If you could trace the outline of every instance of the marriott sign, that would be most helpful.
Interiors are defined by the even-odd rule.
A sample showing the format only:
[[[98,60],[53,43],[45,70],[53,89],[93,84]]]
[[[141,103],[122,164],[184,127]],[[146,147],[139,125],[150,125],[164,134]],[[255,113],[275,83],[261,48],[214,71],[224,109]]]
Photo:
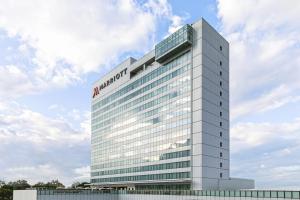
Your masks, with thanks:
[[[122,77],[124,76],[122,75],[126,75],[127,71],[127,68],[124,69],[106,81],[100,85],[95,87],[93,93],[93,98],[95,98],[98,94],[99,96],[100,91],[106,87],[113,83]]]

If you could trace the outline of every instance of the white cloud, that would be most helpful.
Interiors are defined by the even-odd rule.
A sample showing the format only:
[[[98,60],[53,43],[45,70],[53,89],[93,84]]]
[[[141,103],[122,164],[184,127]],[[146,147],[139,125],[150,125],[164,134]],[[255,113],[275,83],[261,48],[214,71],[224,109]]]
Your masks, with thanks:
[[[150,10],[153,10],[154,15],[159,16],[157,17],[162,16],[167,17],[171,22],[171,23],[168,29],[168,34],[166,35],[167,37],[170,33],[171,34],[177,30],[182,26],[183,26],[184,22],[188,17],[189,19],[189,14],[185,13],[184,16],[175,15],[173,14],[171,5],[170,4],[169,5],[167,0],[149,0],[145,5],[145,7],[150,8]]]
[[[297,28],[300,27],[299,21],[297,19],[299,12],[300,5],[299,1],[295,0],[285,1],[276,1],[276,3],[272,0],[266,0],[262,1],[258,0],[246,0],[242,2],[235,0],[219,0],[218,3],[219,14],[225,24],[225,31],[238,30],[242,25],[244,29],[248,32],[253,32],[256,30],[261,30],[268,31],[274,28],[280,27],[283,25],[290,24],[287,26],[293,25],[293,28]]]
[[[300,180],[299,182],[300,175],[299,173],[300,167],[299,163],[289,164],[287,164],[283,162],[278,162],[277,165],[271,165],[267,167],[257,171],[256,174],[259,181],[260,188],[273,189],[298,190],[299,188]]]
[[[0,152],[2,156],[0,162],[0,167],[2,172],[1,177],[8,181],[20,179],[25,179],[33,183],[40,181],[49,181],[54,179],[58,179],[69,186],[74,180],[88,180],[88,174],[82,169],[87,169],[87,167],[82,168],[82,165],[86,166],[90,159],[90,116],[88,111],[81,114],[78,129],[74,129],[66,119],[62,119],[52,118],[31,110],[14,102],[1,102],[0,107]]]
[[[279,151],[279,153],[280,156],[286,156],[291,154],[292,153],[291,149],[287,148],[285,148]]]
[[[46,75],[49,73],[57,73],[54,66],[61,60],[74,66],[69,71],[73,73],[83,73],[97,70],[100,64],[104,64],[108,57],[114,57],[121,49],[124,51],[131,49],[141,49],[140,42],[148,40],[148,34],[153,32],[155,20],[150,13],[144,11],[140,8],[132,1],[126,0],[113,2],[104,0],[100,1],[87,1],[83,6],[81,1],[73,1],[71,4],[67,1],[59,1],[43,2],[32,0],[25,3],[21,3],[17,1],[1,1],[1,18],[0,25],[12,36],[20,36],[22,41],[37,50],[35,60],[39,67],[37,71],[40,75]]]
[[[218,14],[221,20],[223,33],[230,43],[231,53],[230,58],[231,66],[231,103],[233,110],[233,118],[248,114],[251,110],[266,111],[271,110],[299,99],[300,91],[300,83],[299,79],[300,69],[300,59],[298,55],[300,54],[300,23],[297,19],[300,11],[300,4],[299,0],[283,1],[263,0],[265,1],[251,0],[240,1],[238,0],[218,0]]]
[[[287,140],[290,142],[295,142],[300,145],[300,139],[298,135],[300,131],[300,117],[291,122],[281,123],[270,123],[266,122],[258,123],[237,123],[231,128],[231,132],[232,150],[234,153],[239,152],[243,150],[250,149],[258,146],[265,145],[270,145],[275,143],[279,141],[283,142]],[[287,154],[290,149],[285,149],[278,154]]]
[[[64,120],[57,119],[48,117],[40,113],[32,111],[25,107],[18,104],[18,103],[13,102],[11,103],[2,103],[2,107],[0,107],[0,136],[3,142],[9,143],[13,141],[18,141],[29,142],[44,148],[51,143],[62,144],[68,143],[73,144],[82,142],[89,141],[90,137],[90,133],[88,128],[86,126],[87,121],[89,121],[88,115],[84,115],[82,125],[79,130],[73,129],[71,125]]]
[[[148,50],[153,46],[155,29],[159,19],[164,18],[172,22],[172,26],[179,25],[182,21],[179,16],[174,16],[168,3],[167,0],[150,0],[145,2],[145,4],[139,4],[133,0],[118,0],[114,1],[104,0],[99,1],[95,0],[88,1],[82,4],[82,1],[76,0],[71,2],[67,1],[44,1],[32,0],[24,2],[0,0],[1,5],[0,10],[0,27],[7,32],[10,37],[18,39],[21,44],[18,47],[21,53],[29,56],[30,62],[34,65],[33,69],[26,68],[31,71],[30,78],[37,82],[45,85],[64,86],[81,80],[82,75],[92,72],[98,72],[118,62],[118,57],[124,53],[131,51],[137,51],[142,52]],[[26,80],[25,84],[29,84],[33,81]],[[2,82],[7,86],[11,82]],[[31,48],[32,54],[28,53]]]
[[[2,171],[3,172],[5,172],[5,179],[8,179],[8,181],[13,181],[22,179],[27,180],[28,180],[30,184],[34,184],[38,182],[48,182],[52,180],[58,180],[67,186],[69,186],[73,183],[77,181],[81,182],[85,181],[89,182],[90,174],[90,170],[89,166],[85,166],[73,169],[66,169],[62,168],[58,165],[54,165],[49,163],[47,164],[35,165],[15,167],[9,168]],[[70,173],[67,173],[63,170],[70,170]]]
[[[231,118],[232,120],[241,116],[253,113],[254,110],[257,113],[265,112],[271,110],[275,109],[290,103],[294,103],[300,101],[300,94],[298,95],[293,95],[293,90],[292,86],[281,85],[276,88],[272,90],[265,94],[262,94],[261,96],[254,99],[246,100],[241,102],[232,108],[231,113]]]
[[[277,156],[273,154],[271,157],[266,157],[261,155],[260,152],[255,153],[255,156],[250,158],[251,154],[247,154],[243,153],[243,157],[248,157],[239,161],[235,161],[231,173],[238,176],[245,176],[250,178],[255,179],[257,189],[266,189],[268,190],[273,189],[298,190],[299,188],[300,180],[299,182],[300,176],[299,172],[300,164],[297,159],[290,159],[299,156],[299,148],[298,151],[289,156],[285,155]]]
[[[5,66],[0,66],[0,75],[1,79],[0,84],[0,99],[7,99],[19,97],[24,93],[31,94],[35,92],[41,88],[43,86],[35,86],[35,84],[31,81],[29,76],[28,75],[25,70],[21,69],[14,65],[7,65]]]
[[[68,114],[68,116],[74,120],[75,121],[81,120],[81,114],[79,110],[77,109],[72,109]]]
[[[165,19],[173,28],[180,25],[183,20],[178,16],[173,15],[171,7],[166,0],[149,0],[142,4],[133,0],[118,0],[114,1],[104,0],[93,0],[83,3],[79,0],[71,1],[46,1],[30,0],[25,2],[0,0],[0,29],[4,34],[0,34],[1,40],[12,43],[6,56],[5,63],[12,63],[0,65],[0,152],[2,156],[0,160],[0,167],[4,177],[8,181],[22,178],[27,179],[32,183],[39,181],[47,181],[57,178],[67,184],[71,184],[73,180],[86,180],[89,175],[90,149],[90,112],[84,112],[74,109],[68,113],[61,105],[55,104],[48,107],[48,111],[53,111],[57,116],[51,117],[35,111],[17,103],[12,99],[42,91],[49,88],[66,86],[82,80],[85,75],[91,72],[103,72],[119,61],[119,57],[125,53],[132,52],[143,52],[152,48],[155,41],[155,31],[158,23]],[[7,50],[5,46],[1,47]]]
[[[256,179],[257,188],[296,188],[299,184],[299,162],[296,158],[300,151],[299,145],[300,119],[290,120],[284,117],[289,111],[284,106],[289,107],[296,106],[300,99],[300,83],[299,79],[300,71],[300,22],[298,18],[300,11],[300,1],[296,0],[285,1],[263,0],[218,0],[218,15],[221,22],[222,33],[230,43],[230,88],[231,120],[235,120],[231,130],[232,172],[235,176],[242,176]],[[262,119],[262,113],[267,117],[275,108],[278,116],[284,111],[280,117],[272,116],[274,123],[267,119]],[[238,122],[244,116],[243,120],[249,122]]]
[[[47,181],[65,178],[63,174],[55,167],[57,166],[52,166],[48,164],[43,164],[45,165],[29,166],[15,167],[5,170],[6,174],[6,176],[10,177],[10,180],[18,180],[22,179],[27,180],[32,184],[34,184],[38,182],[47,182]]]
[[[50,110],[54,110],[60,108],[60,106],[56,104],[53,104],[49,106],[48,109]]]
[[[81,123],[80,124],[81,129],[86,133],[91,133],[91,112],[90,112],[86,111],[88,112],[83,113],[83,118]]]
[[[185,17],[174,15],[175,16],[171,16],[171,20],[172,22],[170,26],[169,27],[168,31],[168,35],[173,33],[178,30],[178,29],[184,25],[184,22],[187,17],[188,19],[188,15]]]
[[[79,182],[85,181],[89,182],[90,174],[90,166],[82,166],[84,167],[80,167],[73,170],[76,175],[74,178],[76,180],[81,181]]]
[[[286,179],[290,179],[294,177],[296,174],[298,177],[300,169],[300,165],[292,165],[290,166],[282,166],[276,167],[271,170],[271,172],[274,176],[274,178],[278,180],[282,180],[283,178]]]

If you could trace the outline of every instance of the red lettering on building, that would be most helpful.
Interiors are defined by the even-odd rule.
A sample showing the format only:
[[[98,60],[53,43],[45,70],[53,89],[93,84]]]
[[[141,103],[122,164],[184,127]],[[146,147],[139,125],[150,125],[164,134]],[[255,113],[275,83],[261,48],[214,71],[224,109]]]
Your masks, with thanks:
[[[106,87],[113,83],[124,75],[126,75],[127,71],[127,68],[124,69],[120,72],[118,73],[114,76],[104,82],[102,82],[104,83],[94,88],[93,94],[93,98],[98,95],[99,95],[99,91],[100,91]]]
[[[95,87],[94,89],[93,98],[99,94],[99,90],[98,87]]]

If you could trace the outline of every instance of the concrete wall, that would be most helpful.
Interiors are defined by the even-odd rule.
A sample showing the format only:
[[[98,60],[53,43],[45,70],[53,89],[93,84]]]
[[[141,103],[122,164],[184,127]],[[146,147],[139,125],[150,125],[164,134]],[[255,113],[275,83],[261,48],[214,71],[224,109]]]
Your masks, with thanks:
[[[48,195],[50,194],[42,194],[42,195],[36,190],[14,190],[13,193],[13,200],[118,200],[120,195],[116,194],[102,194],[92,193],[88,194],[84,192],[76,193],[69,192],[69,193],[54,194]]]
[[[37,191],[35,190],[14,190],[13,193],[13,200],[37,200]]]
[[[192,163],[191,161],[192,167],[192,175],[191,173],[192,181],[192,189],[202,189],[202,179],[203,175],[202,166],[203,151],[202,146],[203,141],[202,134],[202,104],[203,94],[202,89],[203,91],[202,82],[202,20],[192,25],[193,29],[193,36],[192,59],[192,64],[193,68],[191,74],[192,72],[192,95],[191,99],[192,103],[192,124],[191,128],[192,132]]]
[[[229,105],[229,46],[228,42],[223,38],[206,22],[202,20],[202,79],[203,88],[202,92],[203,98],[202,104],[203,106],[202,115],[203,129],[202,127],[203,146],[202,146],[204,154],[208,156],[203,159],[203,173],[207,175],[203,177],[203,189],[221,189],[220,180],[229,179],[230,175],[229,162]],[[212,137],[205,137],[206,134]],[[220,106],[220,102],[222,102],[222,106]],[[223,135],[219,135],[221,131]],[[223,156],[219,156],[221,152]],[[219,85],[221,81],[222,86]]]
[[[213,29],[206,21],[202,19],[191,26],[194,28],[193,43],[193,69],[192,74],[193,80],[192,84],[193,92],[192,100],[193,114],[192,119],[193,123],[192,128],[193,151],[192,153],[193,159],[192,163],[193,189],[197,190],[206,189],[220,189],[220,180],[225,179],[229,179],[229,129],[229,43]],[[222,101],[222,106],[219,105]]]

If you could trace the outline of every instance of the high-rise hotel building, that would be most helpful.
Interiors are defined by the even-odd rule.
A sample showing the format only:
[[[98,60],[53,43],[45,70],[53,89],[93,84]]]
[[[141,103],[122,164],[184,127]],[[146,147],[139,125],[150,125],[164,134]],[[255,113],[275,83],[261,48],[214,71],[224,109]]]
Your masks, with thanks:
[[[117,66],[93,85],[92,92],[92,120],[91,183],[98,187],[105,187],[137,189],[245,189],[254,187],[254,181],[243,179],[230,178],[229,127],[229,43],[209,25],[205,20],[201,19],[195,23],[185,25],[155,46],[155,50],[151,51],[139,59],[129,58]]]

